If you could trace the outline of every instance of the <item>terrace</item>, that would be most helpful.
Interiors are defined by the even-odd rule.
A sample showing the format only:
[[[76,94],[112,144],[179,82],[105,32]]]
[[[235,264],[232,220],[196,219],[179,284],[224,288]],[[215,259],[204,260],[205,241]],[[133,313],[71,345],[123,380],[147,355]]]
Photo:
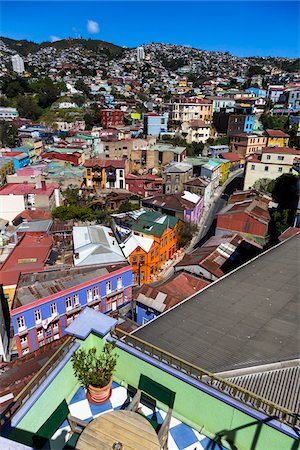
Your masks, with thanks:
[[[144,375],[167,387],[175,393],[175,397],[169,434],[168,448],[173,450],[216,449],[224,447],[232,449],[295,449],[297,445],[297,415],[250,392],[181,359],[117,328],[117,320],[87,308],[71,324],[67,330],[69,336],[55,353],[17,396],[11,402],[1,416],[1,434],[8,439],[32,446],[32,436],[37,433],[61,403],[66,400],[71,414],[89,422],[100,415],[112,410],[125,408],[130,400],[129,394],[137,389],[140,377]],[[115,340],[119,357],[115,374],[112,395],[109,401],[101,405],[90,404],[74,376],[70,357],[80,348],[88,349],[94,346],[101,351],[106,341]],[[50,448],[57,450],[63,449],[69,431],[67,422],[62,418],[60,425],[54,430],[50,438]],[[166,410],[163,404],[156,402],[151,409],[148,404],[141,406],[145,415],[155,417],[159,423],[165,418]]]

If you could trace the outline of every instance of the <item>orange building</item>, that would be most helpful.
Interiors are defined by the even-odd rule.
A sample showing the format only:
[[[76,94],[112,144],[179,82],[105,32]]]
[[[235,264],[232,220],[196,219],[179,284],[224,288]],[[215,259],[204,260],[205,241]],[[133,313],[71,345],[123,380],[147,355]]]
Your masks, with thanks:
[[[174,217],[161,214],[154,211],[141,210],[122,214],[113,215],[114,229],[117,235],[123,241],[120,245],[125,256],[131,264],[133,273],[133,283],[142,284],[152,282],[160,279],[160,274],[162,267],[174,254],[178,248],[178,235],[177,231],[178,225],[178,219]]]

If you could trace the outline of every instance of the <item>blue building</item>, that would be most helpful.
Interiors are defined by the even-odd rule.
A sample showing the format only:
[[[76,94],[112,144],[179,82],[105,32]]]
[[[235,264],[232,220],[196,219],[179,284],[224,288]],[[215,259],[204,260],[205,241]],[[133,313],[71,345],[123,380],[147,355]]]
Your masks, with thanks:
[[[144,115],[144,134],[148,136],[148,135],[153,136],[159,136],[161,132],[162,133],[165,133],[168,129],[168,119],[169,115],[168,113],[160,114],[150,113]]]
[[[246,93],[254,93],[257,97],[261,97],[265,98],[267,95],[267,91],[264,89],[262,89],[254,87],[251,87],[245,90]]]
[[[253,128],[255,123],[255,115],[249,114],[251,115],[246,115],[245,118],[244,127],[243,131],[247,133],[251,133],[253,132]]]
[[[12,158],[13,159],[14,167],[15,172],[16,170],[27,166],[30,165],[30,159],[28,154],[24,152],[14,151],[10,151],[12,152],[7,152],[3,153],[3,156],[7,156]]]
[[[126,261],[124,263],[68,269],[26,274],[21,276],[15,295],[11,311],[12,321],[18,354],[21,356],[65,335],[65,329],[80,313],[86,306],[107,314],[116,314],[119,309],[129,304],[132,298],[132,268]]]

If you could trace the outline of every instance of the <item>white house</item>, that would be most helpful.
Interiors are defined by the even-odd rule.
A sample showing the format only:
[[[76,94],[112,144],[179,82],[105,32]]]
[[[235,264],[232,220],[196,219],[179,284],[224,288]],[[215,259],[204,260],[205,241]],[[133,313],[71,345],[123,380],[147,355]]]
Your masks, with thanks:
[[[296,173],[293,169],[293,160],[300,157],[300,151],[287,147],[267,147],[262,150],[262,152],[251,155],[247,158],[245,170],[244,190],[251,189],[256,181],[263,178],[274,179],[285,173]]]

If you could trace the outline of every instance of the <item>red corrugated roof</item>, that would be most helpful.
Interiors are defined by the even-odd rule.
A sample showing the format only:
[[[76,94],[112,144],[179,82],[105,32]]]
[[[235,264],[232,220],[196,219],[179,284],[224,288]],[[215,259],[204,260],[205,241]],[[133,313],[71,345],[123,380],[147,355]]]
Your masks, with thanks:
[[[45,195],[50,196],[53,194],[54,190],[59,188],[59,184],[47,184],[45,185],[45,189],[40,188],[36,188],[36,185],[32,183],[22,184],[24,183],[9,183],[4,186],[0,188],[0,195],[24,195],[28,194]]]
[[[245,158],[242,157],[242,156],[237,153],[231,152],[227,152],[229,153],[222,153],[222,158],[233,162],[235,161],[239,161]]]
[[[277,130],[267,129],[266,132],[269,137],[274,137],[289,138],[290,136],[281,130]]]
[[[108,159],[102,160],[97,158],[93,158],[95,159],[86,160],[84,164],[85,167],[93,167],[97,166],[105,168],[111,166],[115,168],[124,169],[125,167],[125,160],[112,160]]]
[[[262,149],[262,153],[281,154],[293,154],[299,156],[300,156],[300,151],[289,147],[266,147]]]
[[[25,233],[16,246],[9,255],[0,269],[0,283],[5,286],[17,284],[19,277],[21,273],[42,271],[52,249],[52,237],[42,235],[32,235]]]

